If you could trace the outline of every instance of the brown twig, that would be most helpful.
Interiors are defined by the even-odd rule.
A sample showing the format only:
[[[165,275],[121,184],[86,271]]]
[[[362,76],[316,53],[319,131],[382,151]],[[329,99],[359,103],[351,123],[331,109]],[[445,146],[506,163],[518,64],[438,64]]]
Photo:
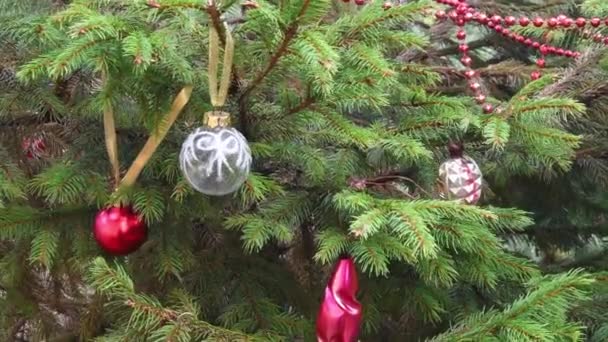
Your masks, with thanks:
[[[248,125],[249,125],[248,108],[248,98],[253,92],[262,82],[266,77],[277,65],[279,61],[286,53],[291,42],[297,34],[301,17],[305,14],[312,0],[303,0],[301,9],[297,17],[288,27],[282,40],[277,49],[272,55],[266,67],[254,79],[241,95],[238,100],[241,128],[245,136],[249,138]]]

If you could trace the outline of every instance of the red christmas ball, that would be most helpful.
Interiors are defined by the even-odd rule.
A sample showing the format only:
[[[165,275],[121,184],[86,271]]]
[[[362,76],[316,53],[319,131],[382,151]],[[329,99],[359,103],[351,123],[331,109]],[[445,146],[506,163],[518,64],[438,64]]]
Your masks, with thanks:
[[[356,0],[354,1],[356,5],[364,5],[366,2],[366,0]]]
[[[460,4],[456,9],[456,13],[460,15],[464,15],[468,10],[468,6],[464,4]]]
[[[460,60],[462,64],[466,66],[470,66],[472,62],[472,59],[468,56],[463,56]]]
[[[580,28],[584,27],[586,24],[586,19],[581,17],[577,18],[575,22],[576,26],[578,26]]]
[[[572,57],[576,54],[574,52],[570,50],[566,50],[564,53],[565,56],[568,57]],[[608,40],[605,40],[605,44],[608,44]]]
[[[494,28],[496,25],[494,22],[490,21],[486,24],[489,28]]]
[[[456,35],[457,39],[462,40],[466,39],[466,32],[462,30],[459,30]]]
[[[536,61],[537,66],[540,68],[544,68],[546,64],[544,59],[541,58]]]
[[[520,43],[525,43],[525,39],[526,40],[524,36],[518,35],[516,35],[515,39]]]
[[[470,89],[474,91],[478,91],[481,87],[481,85],[480,84],[476,82],[473,82],[469,84]]]
[[[561,21],[561,25],[564,27],[568,28],[569,27],[573,24],[573,20],[570,18],[565,18],[565,19]]]
[[[519,19],[519,23],[520,25],[525,27],[529,25],[530,21],[530,19],[526,17],[522,17]]]
[[[453,11],[448,12],[448,16],[450,19],[455,21],[459,16],[456,12],[457,11],[451,10]]]
[[[557,20],[561,22],[562,22],[569,17],[565,16],[567,15],[561,14],[557,16]]]
[[[593,27],[598,27],[601,23],[601,19],[599,18],[592,18],[590,21],[590,22]]]
[[[470,79],[474,78],[476,74],[477,73],[473,70],[466,70],[464,73],[465,78]]]
[[[541,77],[541,73],[538,71],[533,71],[531,74],[531,79],[533,80],[537,80]]]
[[[482,24],[487,24],[489,19],[488,18],[486,14],[482,13],[481,12],[478,16],[477,20]]]
[[[490,114],[494,112],[494,108],[492,104],[486,103],[488,104],[483,105],[482,109],[486,114]]]
[[[600,42],[601,42],[603,38],[602,34],[598,33],[594,35],[593,38],[594,41],[599,43]]]
[[[460,44],[459,47],[459,51],[463,53],[465,53],[469,51],[469,46],[466,44]]]
[[[498,15],[495,15],[491,17],[491,21],[495,23],[496,24],[500,24],[502,21],[502,17]]]
[[[475,99],[478,104],[482,104],[485,103],[486,99],[486,96],[483,94],[478,94],[475,98]]]
[[[548,46],[544,44],[540,46],[540,50],[541,54],[546,55],[549,53],[549,46]]]
[[[465,19],[463,17],[459,17],[455,19],[454,22],[456,25],[461,27],[465,25]]]
[[[527,38],[528,39],[525,39],[523,43],[528,46],[532,46],[533,42],[531,39]]]
[[[565,54],[565,50],[560,48],[556,50],[555,49],[555,53],[559,56],[563,56]]]
[[[127,255],[137,250],[146,241],[148,229],[142,217],[136,213],[131,207],[111,207],[100,211],[95,218],[94,231],[94,235],[95,239],[101,248],[108,253],[115,256],[122,256]]]
[[[559,22],[558,19],[552,17],[552,18],[549,19],[547,23],[549,27],[553,28],[557,26]]]
[[[515,24],[517,19],[515,17],[511,16],[509,16],[505,17],[505,21],[504,19],[506,25],[511,26]]]
[[[447,16],[446,12],[442,10],[438,10],[435,14],[435,16],[438,20],[442,20],[446,18]]]
[[[533,23],[534,26],[539,27],[543,26],[544,22],[545,21],[541,18],[539,17],[535,17],[537,18],[534,18]]]
[[[494,28],[494,30],[498,33],[502,33],[503,29],[504,28],[500,25],[496,25]]]
[[[474,14],[470,12],[467,12],[464,16],[465,21],[470,21],[474,18]]]
[[[538,42],[534,41],[532,43],[532,47],[536,49],[540,49],[538,48],[542,45]]]

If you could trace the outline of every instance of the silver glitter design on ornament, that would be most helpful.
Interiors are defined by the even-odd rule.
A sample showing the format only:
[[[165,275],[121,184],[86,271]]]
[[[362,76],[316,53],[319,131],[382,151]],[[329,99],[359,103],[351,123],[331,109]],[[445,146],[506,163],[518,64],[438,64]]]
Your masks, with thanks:
[[[451,200],[461,200],[468,204],[474,204],[478,202],[481,196],[482,186],[482,174],[480,169],[474,160],[466,156],[459,158],[452,158],[443,163],[440,167],[439,172],[439,176],[442,183],[443,196]]]
[[[227,195],[236,191],[246,180],[249,174],[252,160],[251,152],[247,140],[237,129],[226,127],[219,127],[213,128],[201,127],[187,137],[180,154],[180,167],[188,183],[196,190],[204,194],[215,196]]]

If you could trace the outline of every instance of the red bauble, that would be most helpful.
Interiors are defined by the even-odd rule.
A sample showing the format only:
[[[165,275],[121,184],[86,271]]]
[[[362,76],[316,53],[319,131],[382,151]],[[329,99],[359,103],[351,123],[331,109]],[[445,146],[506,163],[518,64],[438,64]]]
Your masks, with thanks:
[[[545,59],[543,59],[541,58],[536,61],[537,66],[540,68],[544,68],[546,64]]]
[[[466,32],[462,30],[459,30],[456,35],[457,39],[462,40],[466,39]]]
[[[502,17],[498,15],[495,15],[491,17],[491,21],[496,24],[500,24],[502,21]]]
[[[527,38],[528,39],[525,39],[523,43],[528,46],[532,46],[533,45],[533,41],[531,39]]]
[[[463,53],[465,53],[469,51],[469,46],[466,44],[460,44],[459,47],[459,51]]]
[[[562,26],[567,28],[571,26],[573,24],[573,20],[570,18],[566,18],[562,20],[561,23]]]
[[[602,34],[598,33],[594,35],[593,38],[594,41],[599,43],[600,42],[601,42],[603,38]]]
[[[464,76],[468,79],[471,79],[475,77],[476,73],[474,70],[468,70],[464,72]]]
[[[317,319],[316,326],[317,342],[356,342],[358,337],[362,318],[362,307],[355,297],[358,290],[358,281],[354,261],[349,257],[344,257],[338,261],[337,265],[333,272],[325,290],[324,296]]]
[[[584,27],[586,24],[586,19],[581,17],[580,17],[576,19],[575,24],[580,28]]]
[[[435,16],[438,20],[442,20],[446,18],[447,16],[446,12],[442,10],[438,10],[435,14]]]
[[[564,56],[565,52],[565,50],[561,48],[560,48],[556,50],[555,49],[555,53],[559,56]]]
[[[525,43],[526,39],[525,37],[520,35],[516,35],[516,40],[520,43]]]
[[[525,27],[529,25],[530,21],[530,19],[526,17],[523,17],[519,19],[519,23],[520,25]]]
[[[483,108],[484,113],[489,114],[493,113],[494,109],[493,105],[488,103],[484,105],[483,104],[482,110]]]
[[[601,23],[601,19],[599,18],[592,18],[590,21],[590,22],[593,27],[598,27]]]
[[[469,84],[469,88],[473,91],[478,91],[481,87],[481,85],[477,82],[473,82]]]
[[[487,24],[489,19],[488,18],[486,14],[482,13],[480,15],[479,13],[477,20],[482,24]]]
[[[553,28],[557,26],[559,22],[557,18],[552,18],[554,17],[550,18],[547,22],[547,23],[549,27]]]
[[[366,2],[366,0],[356,0],[354,1],[356,5],[364,5]]]
[[[141,216],[134,212],[131,207],[111,207],[100,211],[95,218],[94,231],[94,237],[101,248],[108,253],[115,256],[120,256],[127,255],[137,250],[146,241],[147,237],[148,228]]]
[[[541,18],[539,17],[535,17],[537,18],[534,18],[533,23],[534,26],[539,27],[543,26],[544,22],[545,21]]]
[[[542,45],[538,42],[534,41],[532,43],[532,47],[536,49],[537,49]]]
[[[474,14],[470,12],[467,12],[464,16],[465,21],[470,21],[474,18]]]
[[[511,26],[515,24],[516,22],[516,18],[512,16],[506,16],[504,20],[506,25]]]
[[[541,73],[538,71],[533,71],[531,74],[531,79],[533,80],[537,80],[541,77]]]
[[[498,33],[502,33],[503,29],[504,28],[500,25],[496,25],[494,28],[494,30]]]
[[[460,60],[462,64],[466,66],[470,66],[472,62],[472,59],[468,56],[463,56]]]
[[[540,46],[540,50],[541,54],[546,55],[549,53],[549,46],[548,46],[544,44]]]
[[[475,99],[478,104],[482,104],[485,103],[486,99],[486,96],[483,94],[478,94],[475,98]]]

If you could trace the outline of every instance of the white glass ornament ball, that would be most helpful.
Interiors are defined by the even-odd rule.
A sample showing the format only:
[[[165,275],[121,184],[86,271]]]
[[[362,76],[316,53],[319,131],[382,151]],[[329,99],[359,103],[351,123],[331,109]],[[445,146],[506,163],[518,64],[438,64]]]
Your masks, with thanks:
[[[251,152],[246,138],[237,130],[231,127],[212,127],[205,126],[197,129],[189,135],[183,144],[180,155],[180,167],[186,179],[193,188],[206,195],[219,196],[225,195],[235,192],[245,182],[248,177],[252,160]]]
[[[439,173],[440,178],[443,184],[443,195],[452,200],[461,200],[468,204],[476,204],[479,200],[481,196],[482,186],[482,173],[476,162],[468,156],[463,156],[449,159],[440,166]]]

